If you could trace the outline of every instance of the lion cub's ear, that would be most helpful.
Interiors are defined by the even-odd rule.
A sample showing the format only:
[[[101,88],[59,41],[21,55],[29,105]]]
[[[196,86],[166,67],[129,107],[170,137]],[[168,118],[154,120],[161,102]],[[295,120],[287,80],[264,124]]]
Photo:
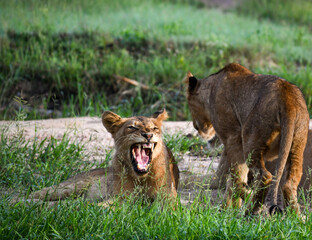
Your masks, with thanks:
[[[188,85],[188,93],[191,94],[196,94],[198,88],[200,84],[200,82],[195,78],[191,72],[188,72],[186,77],[185,81]]]
[[[104,126],[107,130],[109,132],[113,135],[116,133],[125,121],[125,120],[118,115],[110,111],[105,111],[102,115],[102,122]]]
[[[161,122],[168,119],[168,115],[166,110],[165,109],[161,109],[163,110],[160,110],[154,113],[154,114],[150,117],[155,118],[159,125],[160,125],[163,123]]]

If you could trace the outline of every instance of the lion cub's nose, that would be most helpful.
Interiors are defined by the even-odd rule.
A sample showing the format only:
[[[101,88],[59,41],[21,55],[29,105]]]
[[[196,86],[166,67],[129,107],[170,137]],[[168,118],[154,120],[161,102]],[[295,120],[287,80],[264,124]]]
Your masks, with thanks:
[[[140,134],[148,140],[152,140],[151,139],[153,136],[153,134],[151,133],[142,133]]]

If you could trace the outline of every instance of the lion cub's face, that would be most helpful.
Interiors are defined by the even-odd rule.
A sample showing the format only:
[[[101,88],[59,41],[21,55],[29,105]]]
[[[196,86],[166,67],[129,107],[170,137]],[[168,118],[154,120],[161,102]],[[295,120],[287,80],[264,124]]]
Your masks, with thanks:
[[[102,118],[103,125],[112,135],[115,141],[116,155],[124,166],[133,170],[134,175],[139,176],[145,176],[149,171],[149,167],[155,154],[158,154],[157,150],[159,145],[162,143],[161,130],[162,121],[166,119],[168,115],[165,110],[154,114],[152,117],[140,117],[123,118],[112,112],[108,111],[103,113]]]
[[[201,97],[198,92],[200,87],[200,80],[198,80],[189,72],[187,75],[186,80],[185,80],[188,85],[187,96],[188,103],[190,111],[192,116],[193,124],[194,127],[203,138],[207,140],[212,140],[215,136],[216,132],[212,125],[208,115],[201,100]]]

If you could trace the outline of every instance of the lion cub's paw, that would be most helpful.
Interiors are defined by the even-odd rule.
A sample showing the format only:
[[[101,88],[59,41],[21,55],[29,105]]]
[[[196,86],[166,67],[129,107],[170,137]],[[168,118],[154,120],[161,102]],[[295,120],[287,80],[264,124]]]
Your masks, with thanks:
[[[269,209],[269,213],[271,216],[277,214],[282,214],[283,212],[283,210],[277,205],[272,205]]]

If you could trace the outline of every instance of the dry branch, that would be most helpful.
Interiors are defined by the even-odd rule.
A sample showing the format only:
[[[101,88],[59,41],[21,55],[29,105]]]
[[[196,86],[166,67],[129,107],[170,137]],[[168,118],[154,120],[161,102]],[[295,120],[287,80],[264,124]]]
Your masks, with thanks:
[[[114,75],[114,76],[117,80],[121,80],[135,86],[137,86],[145,90],[150,90],[151,88],[147,85],[144,84],[132,79],[129,79],[129,78],[117,75]]]

